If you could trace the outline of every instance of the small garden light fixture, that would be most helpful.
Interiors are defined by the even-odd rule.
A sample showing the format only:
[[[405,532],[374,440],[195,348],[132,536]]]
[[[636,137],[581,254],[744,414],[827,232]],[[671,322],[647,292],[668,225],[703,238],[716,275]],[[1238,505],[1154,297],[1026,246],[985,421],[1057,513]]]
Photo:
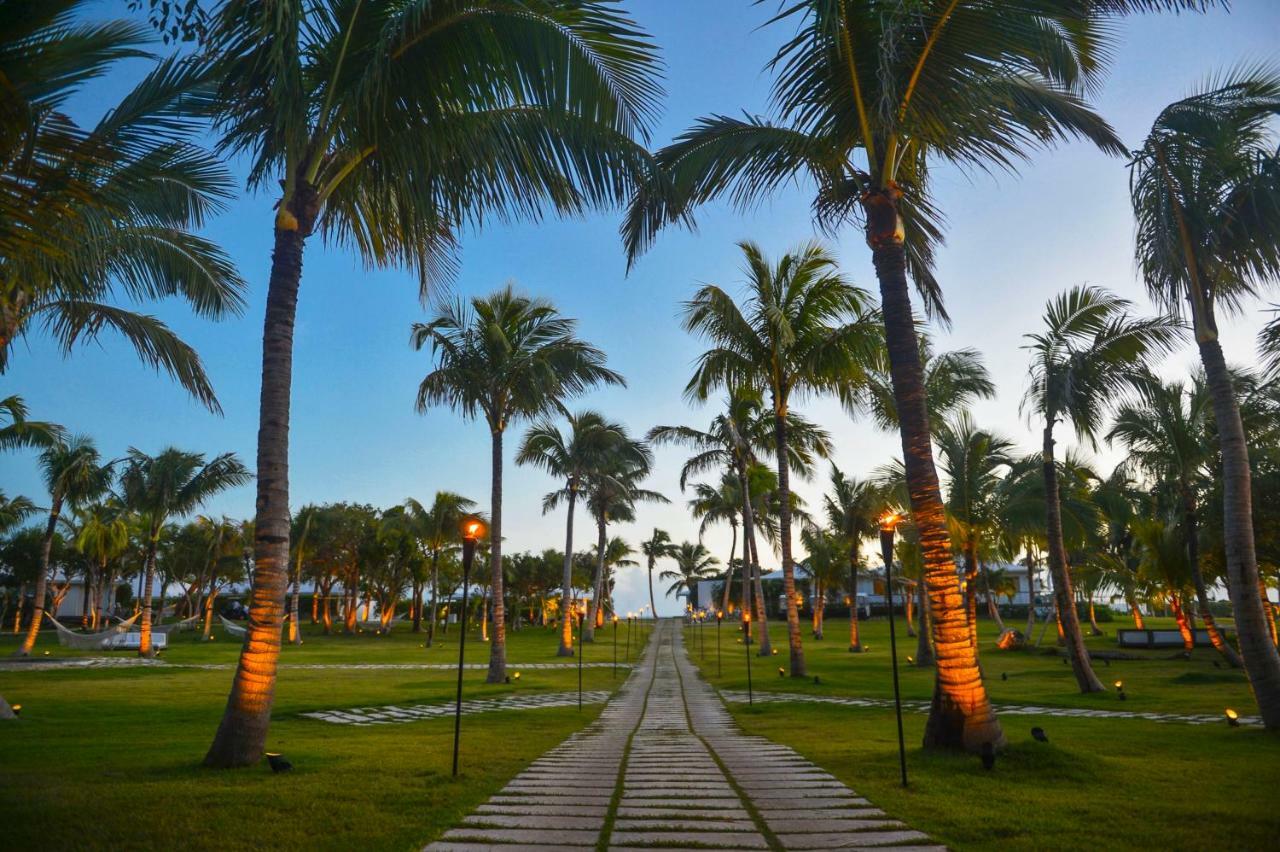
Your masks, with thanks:
[[[1226,708],[1224,712],[1229,726],[1235,728],[1240,727],[1239,714],[1233,708]],[[15,714],[17,713],[20,705],[15,705],[13,707]]]

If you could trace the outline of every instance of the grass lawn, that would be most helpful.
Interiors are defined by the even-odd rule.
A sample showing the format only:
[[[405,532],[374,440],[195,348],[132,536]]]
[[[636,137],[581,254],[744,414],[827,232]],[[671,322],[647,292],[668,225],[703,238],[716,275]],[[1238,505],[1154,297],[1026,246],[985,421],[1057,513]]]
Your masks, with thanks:
[[[1280,811],[1275,804],[1275,790],[1280,788],[1280,737],[1252,728],[1157,723],[1137,720],[1008,715],[1002,720],[1010,746],[988,773],[973,756],[927,753],[920,748],[925,715],[904,713],[909,789],[900,786],[894,713],[890,710],[796,703],[730,704],[730,710],[745,730],[791,746],[838,777],[882,808],[956,849],[1273,849],[1280,845]],[[1114,662],[1098,670],[1105,683],[1123,679],[1128,700],[1120,703],[1114,691],[1090,696],[1078,695],[1070,669],[1055,657],[1033,652],[1000,652],[993,647],[996,630],[983,621],[981,657],[990,694],[996,703],[1178,713],[1219,713],[1229,705],[1245,715],[1257,713],[1243,674],[1213,667],[1214,651],[1197,650],[1190,661],[1169,659],[1173,651],[1142,652],[1143,660]],[[770,660],[753,659],[753,681],[755,690],[830,695],[892,697],[887,621],[878,619],[863,624],[863,640],[872,650],[859,656],[847,652],[848,621],[828,620],[824,641],[805,640],[806,662],[821,683],[778,676],[777,666],[786,666],[785,630],[772,624],[771,637],[780,653]],[[718,688],[746,690],[746,654],[727,620],[721,638],[723,676],[717,676],[714,624],[686,630],[686,644],[705,677]],[[901,670],[903,698],[927,700],[931,696],[933,670],[904,666]],[[1092,650],[1116,650],[1113,624],[1103,626],[1110,635],[1089,640]],[[915,641],[899,634],[899,661],[915,651]],[[1050,743],[1038,743],[1029,734],[1032,726],[1044,727]]]
[[[599,705],[475,714],[463,717],[462,777],[450,778],[453,718],[355,728],[298,717],[300,712],[348,707],[451,702],[457,672],[442,670],[289,669],[289,663],[456,663],[456,629],[430,650],[403,624],[390,637],[306,635],[303,647],[284,647],[268,746],[285,754],[296,768],[288,774],[274,775],[264,765],[242,771],[210,771],[198,766],[221,716],[232,672],[178,667],[0,672],[0,694],[24,707],[19,721],[0,724],[0,846],[17,849],[419,849],[500,788],[533,759],[597,717]],[[483,671],[466,671],[464,689],[468,698],[576,690],[577,670],[520,670],[523,663],[573,661],[555,657],[555,632],[538,628],[509,633],[509,670],[523,673],[513,685],[485,685]],[[211,644],[185,633],[162,656],[167,663],[234,664],[240,644],[221,635]],[[584,669],[584,690],[609,690],[622,682],[626,670]],[[612,661],[612,631],[606,627],[598,643],[586,646],[585,662]],[[84,656],[58,647],[53,632],[45,632],[37,646],[37,656]],[[489,648],[474,636],[467,643],[467,662],[486,663]],[[0,660],[18,645],[8,633],[0,641]],[[619,660],[624,658],[625,627],[619,632]]]

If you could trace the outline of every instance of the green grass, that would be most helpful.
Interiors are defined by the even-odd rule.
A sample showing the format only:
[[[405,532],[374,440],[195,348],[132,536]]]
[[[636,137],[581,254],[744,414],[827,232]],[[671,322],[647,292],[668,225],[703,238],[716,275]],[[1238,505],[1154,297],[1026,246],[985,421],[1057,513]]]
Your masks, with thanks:
[[[600,706],[475,714],[463,718],[462,777],[451,779],[452,718],[357,729],[298,717],[304,711],[398,703],[443,703],[453,700],[456,673],[448,670],[309,670],[286,667],[290,663],[453,663],[457,660],[456,630],[430,650],[403,625],[390,636],[325,637],[308,632],[303,647],[284,647],[268,746],[293,761],[293,772],[274,776],[265,765],[237,771],[207,771],[199,766],[222,712],[232,671],[176,668],[0,672],[0,694],[24,707],[19,721],[0,724],[0,847],[36,849],[418,849],[499,789],[533,759],[594,719]],[[555,657],[556,637],[551,630],[527,629],[508,635],[509,670],[523,673],[517,684],[485,685],[483,671],[465,672],[466,698],[575,690],[577,670],[521,670],[522,663],[573,661]],[[208,644],[189,634],[177,638],[163,657],[169,663],[234,663],[240,646],[223,636]],[[584,690],[608,690],[622,683],[626,671],[584,669]],[[612,661],[612,632],[607,627],[596,644],[586,646],[585,662]],[[48,632],[41,636],[36,655],[69,656]],[[489,648],[474,636],[467,643],[467,662],[486,662]],[[10,634],[0,639],[0,655],[7,656],[18,643]],[[619,632],[619,660],[624,657],[625,624]]]
[[[1280,738],[1257,729],[1165,724],[1136,720],[1010,715],[1001,720],[1010,744],[990,773],[972,756],[926,752],[921,747],[925,715],[904,713],[910,787],[900,787],[895,720],[891,710],[794,703],[729,706],[744,730],[793,747],[887,811],[955,849],[1275,849],[1280,825],[1273,794],[1280,784]],[[1057,659],[1036,653],[1000,652],[991,646],[995,633],[984,621],[982,658],[988,689],[996,703],[1182,713],[1218,712],[1230,705],[1246,715],[1257,712],[1242,674],[1212,667],[1215,652],[1198,650],[1190,661],[1168,659],[1172,651],[1146,652],[1141,661],[1121,661],[1099,671],[1105,682],[1123,679],[1130,700],[1122,703],[1113,692],[1090,696],[1078,695],[1070,670]],[[847,621],[828,621],[825,641],[805,640],[806,661],[821,683],[778,676],[777,666],[786,666],[785,632],[775,624],[771,635],[780,654],[770,660],[752,659],[756,690],[835,695],[892,697],[887,622],[880,618],[864,625],[863,639],[872,649],[865,655],[847,653]],[[723,676],[717,676],[713,625],[686,629],[686,646],[710,683],[722,688],[746,690],[746,654],[727,621],[722,629]],[[903,698],[928,699],[932,688],[932,671],[903,667]],[[1115,650],[1113,625],[1104,625],[1111,637],[1090,639],[1093,650]],[[899,636],[900,661],[915,650],[915,640]],[[1047,745],[1031,739],[1029,728],[1039,725],[1049,734]],[[706,640],[705,660],[699,642]]]

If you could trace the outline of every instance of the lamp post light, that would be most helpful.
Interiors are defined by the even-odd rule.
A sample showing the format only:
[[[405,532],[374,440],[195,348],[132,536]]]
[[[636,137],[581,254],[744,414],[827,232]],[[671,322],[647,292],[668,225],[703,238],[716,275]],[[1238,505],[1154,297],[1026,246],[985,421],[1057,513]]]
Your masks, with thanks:
[[[749,610],[743,609],[743,621],[745,633],[745,640],[744,645],[747,663],[747,670],[749,706],[753,704],[752,669],[752,656],[750,644],[751,636],[751,616]]]
[[[473,517],[464,519],[462,525],[463,547],[463,593],[456,694],[455,707],[455,729],[453,751],[452,774],[455,778],[458,774],[462,693],[468,609],[468,595],[470,575],[474,560],[476,545],[485,530],[484,524],[478,519]]]
[[[717,610],[716,615],[716,622],[717,626],[716,633],[717,665],[717,676],[722,677],[722,663],[721,640],[721,625],[724,615],[723,611]]]
[[[887,512],[880,518],[880,542],[886,573],[886,588],[888,603],[892,671],[902,785],[906,787],[908,783],[906,765],[898,666],[897,661],[892,572],[893,548],[896,528],[903,518],[899,513]]]
[[[616,680],[617,666],[617,651],[618,623],[619,619],[616,613],[612,615],[613,638],[613,667],[612,665],[613,679]]]

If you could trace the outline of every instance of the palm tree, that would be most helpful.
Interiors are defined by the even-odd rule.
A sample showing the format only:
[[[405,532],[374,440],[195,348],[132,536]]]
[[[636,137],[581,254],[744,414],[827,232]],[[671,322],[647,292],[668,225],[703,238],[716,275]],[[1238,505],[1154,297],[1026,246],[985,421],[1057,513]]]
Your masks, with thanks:
[[[101,464],[100,456],[92,440],[84,436],[73,436],[47,447],[40,455],[40,464],[44,481],[50,496],[49,516],[41,542],[40,558],[36,581],[31,622],[20,646],[13,656],[27,657],[33,649],[43,621],[50,570],[50,555],[64,507],[74,508],[99,497],[110,487],[111,466]]]
[[[929,337],[922,333],[919,337],[920,357],[930,422],[936,430],[945,419],[965,411],[978,399],[989,399],[995,397],[995,387],[979,353],[971,348],[934,354]],[[868,371],[865,383],[854,403],[855,409],[867,413],[878,427],[885,430],[898,430],[901,424],[886,351]]]
[[[310,505],[303,507],[292,520],[290,536],[293,551],[294,569],[292,584],[292,592],[289,610],[289,642],[298,645],[302,644],[299,604],[300,590],[304,563],[311,553],[309,539],[317,510],[315,506]],[[206,632],[211,624],[211,619],[207,619]]]
[[[423,285],[452,271],[457,231],[498,218],[537,218],[547,211],[574,214],[621,201],[646,157],[634,139],[646,135],[658,98],[656,52],[647,36],[610,2],[559,0],[461,0],[449,3],[349,3],[339,0],[287,5],[261,0],[228,0],[211,23],[205,54],[215,59],[218,84],[214,99],[224,150],[250,155],[250,186],[279,190],[263,345],[255,570],[256,635],[245,646],[223,722],[205,764],[229,768],[260,760],[268,725],[277,656],[268,634],[278,631],[288,562],[288,436],[293,334],[304,247],[315,232],[354,248],[368,264],[413,266]]]
[[[845,576],[846,550],[842,535],[836,531],[823,528],[810,521],[802,525],[800,537],[806,552],[804,563],[810,578],[810,595],[812,614],[812,635],[815,640],[824,640],[824,625],[827,594],[833,586],[838,586]]]
[[[650,537],[641,543],[641,552],[647,559],[647,568],[648,584],[651,602],[649,607],[656,619],[656,601],[653,588],[653,576],[655,567],[660,559],[674,557],[677,548],[666,531],[655,528]]]
[[[138,513],[144,526],[146,542],[139,656],[151,656],[152,611],[151,602],[156,570],[156,554],[163,528],[170,519],[186,516],[222,491],[248,483],[252,477],[234,453],[225,453],[206,461],[204,455],[169,447],[153,456],[134,448],[129,449],[119,483],[121,499],[130,510]],[[278,628],[273,638],[278,653],[280,634]],[[278,605],[283,608],[283,594]],[[245,642],[255,640],[251,634]],[[280,612],[277,622],[283,619]]]
[[[726,522],[731,526],[731,544],[726,569],[720,611],[729,612],[730,597],[737,547],[738,529],[742,503],[737,478],[731,470],[725,470],[717,487],[704,483],[693,483],[694,497],[688,501],[691,516],[699,521],[699,541],[701,541],[707,530],[712,524]]]
[[[771,653],[756,537],[758,528],[755,507],[761,492],[756,452],[772,451],[773,445],[773,417],[761,412],[762,402],[759,392],[740,386],[729,391],[724,412],[715,417],[706,431],[684,426],[657,426],[650,430],[647,438],[655,444],[682,444],[695,452],[682,467],[681,484],[682,491],[692,475],[718,469],[728,469],[736,477],[741,501],[744,536],[743,612],[752,612],[756,620],[760,655],[765,656]],[[793,467],[798,473],[811,465],[813,455],[829,453],[830,446],[827,434],[793,413],[790,417],[789,444]],[[776,477],[769,477],[768,491],[776,488]]]
[[[715,572],[715,567],[719,563],[701,543],[694,543],[685,541],[674,547],[671,555],[676,564],[676,569],[660,572],[659,579],[672,581],[666,590],[666,596],[691,595],[695,593],[697,583]]]
[[[851,393],[879,340],[875,325],[866,319],[868,296],[841,278],[833,258],[815,243],[802,247],[771,264],[756,244],[742,242],[748,277],[746,298],[741,307],[718,285],[706,285],[685,305],[685,329],[706,337],[713,347],[699,357],[695,373],[686,387],[686,395],[704,400],[714,388],[758,387],[768,392],[774,420],[774,444],[779,482],[779,514],[782,569],[787,614],[791,677],[806,675],[795,595],[794,562],[792,557],[788,417],[793,397],[813,392]]]
[[[882,311],[914,516],[919,527],[931,598],[942,658],[925,745],[979,750],[985,742],[1003,745],[1003,736],[988,702],[973,652],[949,637],[965,631],[963,607],[929,443],[928,407],[909,296],[908,275],[915,281],[930,312],[945,319],[940,288],[932,273],[934,249],[942,235],[940,216],[929,195],[929,166],[939,160],[979,169],[1012,168],[1034,149],[1081,136],[1120,157],[1128,153],[1111,128],[1088,108],[1082,97],[1103,76],[1113,37],[1102,17],[1145,9],[1206,7],[1206,0],[1081,0],[1013,5],[976,0],[927,0],[891,5],[875,0],[789,0],[771,21],[794,29],[768,67],[777,72],[773,89],[776,123],[756,117],[708,116],[655,155],[658,167],[634,195],[623,238],[633,261],[668,223],[692,225],[694,207],[725,196],[738,208],[752,208],[803,175],[817,187],[813,207],[819,226],[830,232],[861,218],[880,284]]]
[[[608,422],[596,411],[586,411],[568,416],[569,430],[564,434],[550,421],[536,422],[526,434],[516,456],[516,463],[536,466],[563,480],[565,486],[547,495],[543,503],[544,514],[554,509],[563,501],[566,505],[566,540],[564,554],[561,611],[567,613],[571,602],[574,518],[577,501],[587,486],[589,478],[603,473],[608,457],[623,439],[623,426]],[[573,656],[572,622],[567,618],[563,619],[557,656]]]
[[[1212,613],[1200,557],[1200,492],[1215,455],[1210,439],[1212,410],[1208,384],[1198,378],[1189,388],[1178,382],[1164,383],[1149,373],[1137,385],[1138,401],[1120,406],[1107,440],[1123,442],[1129,453],[1129,461],[1161,484],[1171,485],[1176,493],[1189,568],[1201,616],[1214,647],[1232,667],[1240,668],[1240,657],[1223,638]]]
[[[1148,357],[1167,350],[1176,339],[1178,324],[1169,318],[1133,319],[1127,313],[1130,303],[1094,286],[1077,286],[1047,303],[1042,333],[1024,335],[1031,355],[1030,384],[1022,406],[1035,412],[1044,424],[1042,432],[1041,474],[1044,479],[1048,561],[1059,615],[1073,669],[1082,693],[1102,691],[1106,688],[1093,672],[1078,621],[1064,540],[1058,464],[1055,458],[1055,425],[1064,420],[1072,425],[1078,438],[1094,440],[1108,406],[1122,391],[1129,388]]]
[[[1270,635],[1259,576],[1252,517],[1252,490],[1248,443],[1236,391],[1219,342],[1218,313],[1235,311],[1262,285],[1280,277],[1280,166],[1272,120],[1280,110],[1280,73],[1270,69],[1246,69],[1226,74],[1208,90],[1171,104],[1159,115],[1132,164],[1131,200],[1137,222],[1136,257],[1150,295],[1172,313],[1188,313],[1206,378],[1222,459],[1225,570],[1243,663],[1267,729],[1280,728],[1280,655]]]
[[[965,557],[965,593],[971,641],[977,646],[977,580],[981,570],[989,603],[992,599],[989,578],[980,556],[993,542],[999,518],[998,491],[1002,473],[1012,464],[1013,442],[977,426],[970,415],[966,412],[942,423],[936,433],[940,464],[949,486],[945,504],[952,527],[952,540],[957,540]]]
[[[22,398],[15,395],[0,399],[0,451],[26,447],[45,448],[55,445],[66,438],[65,430],[56,424],[27,419],[28,410]]]
[[[879,520],[886,507],[885,497],[881,489],[873,482],[846,475],[832,462],[830,476],[830,492],[824,496],[824,509],[829,527],[839,535],[847,555],[850,595],[850,635],[849,652],[860,653],[864,650],[860,641],[857,602],[857,574],[860,561],[859,551],[863,541],[876,535],[879,528]]]
[[[411,498],[405,502],[410,514],[414,520],[420,539],[431,555],[431,614],[425,646],[429,648],[433,645],[436,622],[439,615],[439,570],[441,557],[447,548],[461,542],[461,526],[464,518],[474,513],[475,502],[454,492],[437,491],[429,510]]]
[[[546,300],[518,295],[510,285],[489,296],[472,298],[469,307],[461,301],[443,305],[430,323],[413,325],[412,344],[417,349],[431,346],[437,366],[420,383],[417,402],[419,412],[444,403],[470,419],[482,416],[490,430],[492,450],[492,492],[489,535],[495,634],[491,643],[488,682],[500,683],[505,680],[505,633],[501,553],[503,445],[504,430],[515,420],[536,418],[563,407],[564,401],[598,384],[625,385],[621,376],[605,367],[605,353],[574,336],[576,321],[564,317]]]
[[[1258,340],[1259,350],[1266,367],[1267,374],[1274,378],[1280,378],[1280,306],[1273,306],[1272,310],[1275,316],[1260,332]]]
[[[645,442],[631,439],[624,429],[619,428],[617,437],[610,442],[598,468],[590,474],[587,483],[587,505],[597,527],[596,561],[591,597],[587,605],[587,618],[581,631],[580,641],[594,642],[594,628],[603,618],[601,607],[604,595],[607,546],[607,525],[612,522],[630,522],[635,520],[635,504],[641,501],[667,503],[667,498],[660,493],[640,487],[640,483],[651,474],[653,454]]]
[[[112,580],[110,565],[127,551],[129,544],[129,531],[122,507],[114,501],[92,503],[77,510],[78,522],[74,546],[96,570],[96,595],[92,605],[92,619],[88,627],[97,630],[101,606]],[[87,599],[90,594],[90,584],[86,583],[85,593]]]
[[[609,538],[603,552],[603,562],[606,572],[605,591],[602,597],[602,607],[605,600],[609,600],[611,610],[616,616],[616,609],[613,605],[612,595],[614,584],[614,571],[618,568],[639,566],[637,562],[631,558],[636,552],[621,536],[614,536]],[[599,560],[600,553],[595,556]]]
[[[80,127],[62,109],[86,82],[116,68],[121,60],[147,58],[148,28],[122,21],[84,24],[85,0],[48,0],[0,22],[0,75],[6,82],[5,131],[0,146],[0,258],[0,374],[8,368],[15,340],[38,330],[48,333],[64,353],[110,329],[122,335],[145,362],[170,374],[205,405],[217,411],[218,404],[197,353],[157,319],[109,303],[118,289],[135,302],[178,296],[202,316],[218,319],[242,311],[244,285],[224,251],[194,233],[231,196],[231,177],[215,157],[192,143],[206,86],[198,67],[172,59],[157,62],[125,98],[92,127]]]

